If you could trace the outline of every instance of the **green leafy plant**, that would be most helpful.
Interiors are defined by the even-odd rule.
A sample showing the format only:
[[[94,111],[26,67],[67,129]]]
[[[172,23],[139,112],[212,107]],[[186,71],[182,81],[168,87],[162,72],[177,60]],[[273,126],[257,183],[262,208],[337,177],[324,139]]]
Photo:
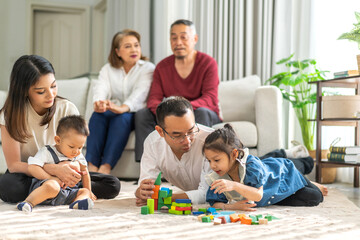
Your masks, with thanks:
[[[266,82],[278,87],[281,91],[284,99],[291,102],[300,125],[304,145],[310,150],[314,150],[314,143],[315,121],[307,121],[310,119],[315,119],[316,115],[316,91],[312,88],[316,86],[307,83],[322,80],[324,80],[326,71],[321,71],[317,69],[315,59],[295,60],[296,61],[291,60],[295,54],[292,55],[277,62],[276,64],[280,65],[285,64],[287,71],[279,73],[269,78]]]
[[[353,24],[354,26],[354,27],[350,32],[344,33],[338,38],[338,40],[342,39],[346,39],[350,41],[356,42],[358,44],[359,50],[360,48],[360,14],[359,12],[355,12],[355,16],[358,22]]]

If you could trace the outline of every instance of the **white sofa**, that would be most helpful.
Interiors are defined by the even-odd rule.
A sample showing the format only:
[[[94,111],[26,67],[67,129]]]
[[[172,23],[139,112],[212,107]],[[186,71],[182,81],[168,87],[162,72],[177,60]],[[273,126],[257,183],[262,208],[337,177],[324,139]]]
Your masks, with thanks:
[[[275,86],[261,86],[259,77],[255,76],[250,76],[245,78],[220,83],[219,88],[219,100],[224,123],[229,122],[235,129],[240,138],[246,147],[250,148],[250,153],[259,156],[264,154],[272,150],[282,147],[281,136],[282,120],[282,97],[280,91]],[[96,79],[82,78],[76,79],[58,80],[58,95],[66,98],[73,102],[78,108],[80,113],[88,121],[92,113],[92,86]],[[135,161],[134,147],[135,145],[135,135],[133,131],[118,163],[112,171],[113,176],[125,179],[138,179],[140,164]],[[4,173],[6,169],[6,165],[1,147],[0,160],[0,173]],[[6,91],[0,91],[0,106],[3,106],[6,96]],[[222,127],[223,123],[212,126],[216,128]]]

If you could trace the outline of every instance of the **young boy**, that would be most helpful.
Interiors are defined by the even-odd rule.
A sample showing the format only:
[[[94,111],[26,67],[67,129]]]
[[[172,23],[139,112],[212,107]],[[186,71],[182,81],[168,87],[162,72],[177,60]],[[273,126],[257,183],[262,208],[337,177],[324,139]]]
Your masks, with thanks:
[[[33,207],[39,204],[58,206],[70,204],[69,208],[74,209],[80,209],[87,210],[93,207],[93,200],[96,200],[96,196],[91,192],[91,185],[90,176],[87,167],[87,163],[81,151],[84,145],[89,132],[85,120],[80,116],[73,115],[65,117],[60,120],[56,131],[55,142],[54,146],[47,145],[41,148],[35,156],[28,159],[28,169],[34,178],[29,191],[29,196],[22,202],[16,206],[20,211],[31,212]],[[73,187],[73,188],[68,187],[57,177],[49,175],[43,168],[45,163],[67,164],[71,165],[76,171],[82,175],[82,181],[84,188]]]

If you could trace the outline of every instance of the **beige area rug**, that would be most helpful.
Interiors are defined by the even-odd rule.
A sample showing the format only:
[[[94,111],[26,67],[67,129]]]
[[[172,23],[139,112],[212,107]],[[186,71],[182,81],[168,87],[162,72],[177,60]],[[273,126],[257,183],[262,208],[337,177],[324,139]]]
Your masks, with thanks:
[[[213,223],[200,223],[195,216],[181,216],[159,213],[152,215],[140,215],[140,208],[135,206],[134,191],[137,187],[131,182],[122,182],[122,191],[116,199],[110,200],[96,200],[94,209],[87,211],[68,209],[68,206],[51,207],[47,206],[36,207],[30,215],[17,210],[13,204],[7,204],[0,201],[0,239],[303,239],[360,239],[360,209],[336,189],[329,189],[329,194],[323,203],[316,207],[291,207],[273,206],[257,209],[256,214],[271,214],[281,219],[273,221],[266,225],[242,225],[238,223],[230,223],[222,225],[213,225]],[[175,191],[176,187],[170,187]],[[201,205],[194,208],[206,206]]]

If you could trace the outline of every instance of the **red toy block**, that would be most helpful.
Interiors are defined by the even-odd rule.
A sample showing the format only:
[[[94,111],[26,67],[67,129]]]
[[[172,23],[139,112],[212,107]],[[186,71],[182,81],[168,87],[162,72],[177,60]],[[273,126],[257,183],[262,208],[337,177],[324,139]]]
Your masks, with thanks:
[[[223,216],[221,216],[216,218],[221,219],[221,224],[226,224],[227,222],[226,223],[226,218]]]
[[[183,211],[190,210],[191,212],[192,208],[193,207],[177,207],[177,205],[175,209],[178,211]]]
[[[158,199],[154,199],[154,209],[157,210],[158,210]]]

